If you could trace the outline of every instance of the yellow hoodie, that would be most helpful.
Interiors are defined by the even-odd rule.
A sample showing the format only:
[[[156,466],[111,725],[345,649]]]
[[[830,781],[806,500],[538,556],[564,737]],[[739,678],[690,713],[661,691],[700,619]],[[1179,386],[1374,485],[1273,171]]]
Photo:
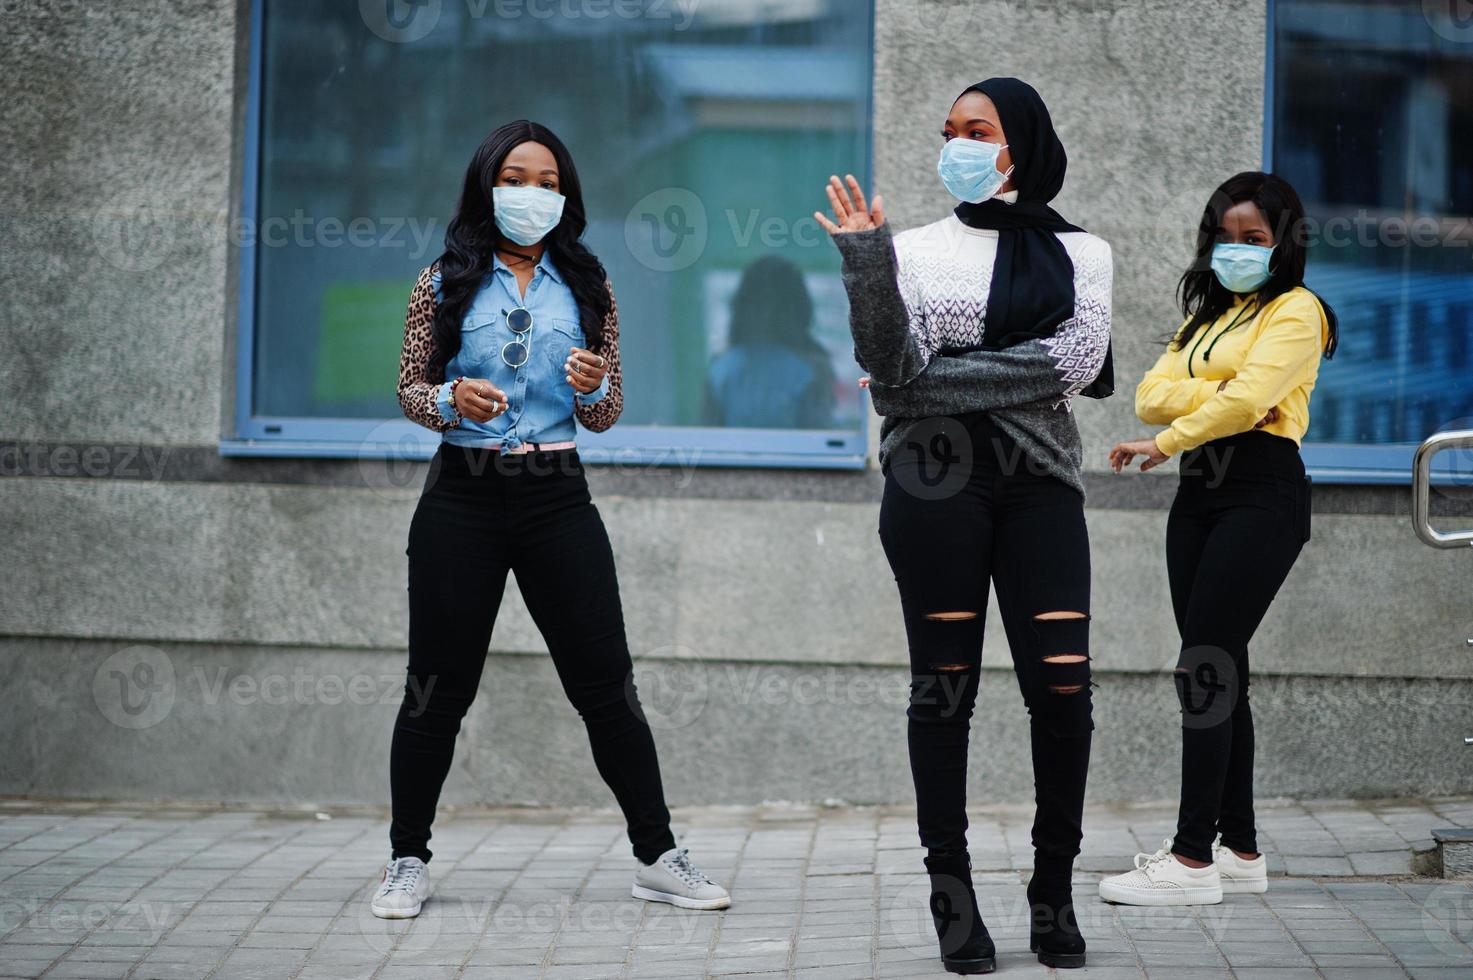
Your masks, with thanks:
[[[1168,347],[1136,389],[1136,413],[1143,422],[1169,426],[1154,438],[1159,450],[1169,456],[1193,449],[1212,440],[1252,429],[1273,407],[1279,410],[1279,419],[1262,430],[1300,443],[1309,423],[1309,397],[1316,382],[1321,355],[1328,340],[1328,323],[1319,300],[1308,290],[1298,286],[1254,311],[1255,296],[1243,296],[1217,320],[1200,330],[1181,351]],[[1219,385],[1226,380],[1231,382],[1219,392]]]

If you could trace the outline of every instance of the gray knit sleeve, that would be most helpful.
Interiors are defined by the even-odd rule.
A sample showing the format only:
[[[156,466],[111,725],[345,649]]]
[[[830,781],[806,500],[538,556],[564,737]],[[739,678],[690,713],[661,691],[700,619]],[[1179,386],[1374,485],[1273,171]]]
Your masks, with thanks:
[[[1023,342],[998,351],[980,351],[932,358],[917,378],[902,386],[872,378],[870,391],[876,410],[882,415],[906,418],[919,418],[1039,403],[1061,406],[1095,380],[1103,365],[1110,338],[1112,261],[1108,243],[1094,238],[1075,257],[1075,315],[1061,325],[1052,337]]]
[[[983,351],[939,357],[930,362],[923,373],[907,386],[892,386],[871,379],[870,392],[876,409],[881,415],[916,418],[987,410],[1045,400],[1059,401],[1061,386],[1050,357],[1040,341],[1032,340],[998,351]]]
[[[878,228],[864,231],[842,232],[832,236],[842,256],[842,279],[850,303],[850,326],[855,345],[855,359],[875,382],[893,386],[905,386],[925,370],[933,353],[918,341],[911,328],[911,315],[903,298],[899,268],[890,228],[887,223]]]

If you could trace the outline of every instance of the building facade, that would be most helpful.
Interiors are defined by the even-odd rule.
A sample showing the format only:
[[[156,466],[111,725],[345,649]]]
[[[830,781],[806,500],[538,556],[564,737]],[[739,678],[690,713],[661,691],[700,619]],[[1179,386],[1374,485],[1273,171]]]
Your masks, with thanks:
[[[669,1],[175,0],[151,5],[44,0],[0,4],[5,82],[0,265],[0,511],[9,553],[0,570],[0,656],[6,683],[0,794],[340,803],[387,801],[387,750],[406,660],[405,538],[432,440],[398,417],[393,390],[404,303],[416,272],[434,259],[471,150],[495,124],[528,115],[560,132],[581,167],[593,244],[620,295],[628,391],[625,421],[586,445],[594,493],[614,542],[637,681],[663,757],[671,803],[912,799],[903,732],[907,661],[895,588],[877,540],[876,423],[857,386],[834,250],[812,222],[828,173],[848,168],[885,195],[896,228],[933,221],[951,206],[934,172],[941,120],[961,89],[992,74],[1028,78],[1048,100],[1072,162],[1059,210],[1113,245],[1116,397],[1075,405],[1088,456],[1096,719],[1093,800],[1158,797],[1178,766],[1177,648],[1162,547],[1175,466],[1143,476],[1108,473],[1108,446],[1149,430],[1134,419],[1131,388],[1180,321],[1173,296],[1207,195],[1235,171],[1275,168],[1299,185],[1323,239],[1312,248],[1311,283],[1341,311],[1344,351],[1324,367],[1306,458],[1317,478],[1313,537],[1252,647],[1261,795],[1391,796],[1473,792],[1473,655],[1473,555],[1427,550],[1412,534],[1407,470],[1415,443],[1472,416],[1473,148],[1457,139],[1473,118],[1473,26],[1435,4],[1236,0],[984,0]],[[607,805],[579,725],[515,591],[510,589],[445,800]],[[971,777],[975,800],[1031,798],[1025,719],[996,612],[991,612]],[[767,255],[791,269],[790,340],[744,340],[734,295]],[[1451,485],[1434,492],[1439,521],[1470,523],[1473,501]],[[812,390],[808,407],[772,410],[796,390]]]

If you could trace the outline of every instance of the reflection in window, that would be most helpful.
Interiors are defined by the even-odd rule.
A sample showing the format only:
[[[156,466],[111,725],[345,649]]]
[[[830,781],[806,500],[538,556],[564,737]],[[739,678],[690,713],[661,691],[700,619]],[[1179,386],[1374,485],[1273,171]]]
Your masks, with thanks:
[[[732,427],[787,427],[824,429],[832,427],[839,396],[831,354],[812,333],[815,310],[810,288],[800,267],[783,257],[769,254],[745,267],[730,297],[728,315],[714,314],[707,319],[714,326],[725,320],[725,336],[710,345],[721,350],[708,369],[703,423]],[[709,280],[719,304],[730,276]],[[819,276],[816,283],[821,288],[832,280]],[[833,296],[825,296],[832,307]]]
[[[1276,0],[1271,166],[1298,188],[1313,223],[1308,282],[1334,306],[1341,319],[1341,350],[1321,374],[1308,439],[1319,442],[1364,443],[1418,442],[1453,419],[1473,415],[1473,382],[1467,367],[1473,288],[1473,141],[1473,24],[1440,15],[1438,3],[1408,0]]]
[[[828,174],[867,171],[872,4],[847,0],[653,2],[638,4],[387,3],[388,18],[369,16],[375,4],[320,0],[273,0],[265,6],[261,128],[253,410],[258,416],[381,420],[398,416],[394,390],[405,300],[417,272],[438,255],[465,164],[492,127],[521,116],[545,123],[565,140],[578,164],[589,214],[588,241],[605,265],[619,297],[626,385],[625,425],[803,428],[862,439],[862,414],[836,252],[812,218]],[[434,22],[405,22],[406,11]],[[835,445],[815,432],[814,446]]]

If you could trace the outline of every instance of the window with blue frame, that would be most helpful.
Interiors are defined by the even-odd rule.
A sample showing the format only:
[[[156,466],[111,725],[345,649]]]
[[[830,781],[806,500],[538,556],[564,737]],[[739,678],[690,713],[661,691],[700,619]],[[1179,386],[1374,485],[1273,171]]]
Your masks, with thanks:
[[[1331,303],[1341,319],[1340,352],[1320,373],[1305,450],[1307,463],[1345,479],[1406,480],[1414,446],[1441,429],[1473,427],[1473,151],[1473,17],[1456,0],[1272,0],[1270,23],[1269,165],[1297,188],[1311,218],[1308,284]]]
[[[253,5],[251,89],[247,115],[236,436],[221,451],[270,455],[429,454],[438,437],[401,419],[395,389],[406,299],[418,273],[438,256],[467,162],[488,131],[516,117],[538,120],[560,134],[578,165],[590,222],[585,239],[604,264],[619,298],[626,401],[622,422],[604,434],[579,433],[580,444],[622,459],[756,465],[860,466],[865,454],[866,404],[858,387],[837,253],[812,217],[830,173],[869,173],[872,2],[816,0],[777,4],[746,0],[613,0],[576,4],[534,0],[258,0]]]

